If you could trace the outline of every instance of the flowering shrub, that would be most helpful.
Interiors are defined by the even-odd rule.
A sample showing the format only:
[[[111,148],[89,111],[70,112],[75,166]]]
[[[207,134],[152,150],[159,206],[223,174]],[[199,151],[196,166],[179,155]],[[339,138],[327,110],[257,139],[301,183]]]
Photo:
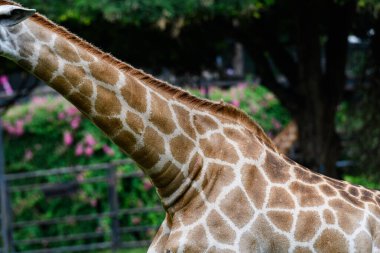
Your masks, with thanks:
[[[116,145],[111,142],[99,129],[81,115],[79,111],[60,97],[52,97],[44,98],[38,97],[32,99],[31,103],[14,107],[3,118],[6,165],[6,173],[14,173],[32,171],[70,166],[103,163],[127,158]],[[25,192],[12,192],[11,197],[12,208],[14,213],[13,221],[45,220],[56,217],[72,216],[109,212],[108,197],[108,185],[105,181],[94,184],[84,182],[89,179],[107,175],[108,171],[87,171],[76,174],[24,179],[12,182],[12,186],[45,183],[51,183],[58,184],[66,182],[82,183],[74,193],[57,197],[48,197],[44,191],[38,190],[32,190]],[[75,222],[49,226],[30,226],[24,229],[16,230],[14,236],[16,240],[93,232],[110,232],[111,222],[109,218],[85,222],[79,225]],[[120,178],[117,188],[120,209],[159,205],[159,200],[149,180],[136,178]],[[122,227],[142,225],[159,225],[163,219],[163,214],[159,213],[136,214],[132,217],[123,217],[120,221]],[[35,249],[41,247],[50,247],[65,246],[61,243],[46,244],[18,245],[19,251]],[[138,233],[127,235],[122,240],[150,239],[156,231],[148,231],[149,233]],[[122,175],[135,170],[135,166],[131,165],[117,167],[116,174]],[[96,242],[95,239],[85,243]],[[80,240],[76,243],[84,243]]]

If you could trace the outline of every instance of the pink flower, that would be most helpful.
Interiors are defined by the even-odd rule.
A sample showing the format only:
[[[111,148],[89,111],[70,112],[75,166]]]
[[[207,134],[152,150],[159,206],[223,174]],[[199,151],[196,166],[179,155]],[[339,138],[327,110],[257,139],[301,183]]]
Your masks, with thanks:
[[[277,120],[276,119],[272,119],[272,123],[275,129],[277,130],[281,128],[282,127],[281,123]]]
[[[64,134],[64,143],[67,147],[68,146],[72,145],[74,140],[73,141],[73,137],[71,133],[67,131],[65,131]]]
[[[30,123],[33,119],[33,115],[30,113],[28,113],[25,117],[24,119],[25,123]]]
[[[58,119],[61,120],[65,119],[65,113],[64,112],[60,112],[58,115]]]
[[[97,199],[92,199],[90,200],[90,204],[92,207],[96,207],[97,205]]]
[[[18,120],[16,123],[16,125],[14,129],[14,134],[17,136],[22,136],[24,133],[24,121],[22,120]]]
[[[237,100],[232,100],[231,103],[233,106],[238,107],[240,106],[240,102]]]
[[[80,116],[76,116],[71,122],[71,126],[73,129],[77,129],[79,127],[81,120]]]
[[[78,114],[79,112],[77,108],[76,110],[76,108],[72,106],[66,109],[67,116],[68,115],[69,116],[74,116]]]
[[[46,104],[46,100],[47,102],[46,98],[42,97],[33,97],[32,99],[32,103],[34,103],[36,105],[42,105]]]
[[[85,178],[83,173],[79,173],[81,174],[78,174],[76,178],[78,182],[83,182]]]
[[[144,182],[144,189],[146,190],[150,190],[153,186],[151,182],[149,181],[151,180],[145,179]]]
[[[0,85],[3,85],[6,95],[12,95],[14,92],[9,82],[9,80],[7,76],[3,75],[1,76],[0,77]]]
[[[201,95],[203,96],[207,95],[207,91],[205,87],[201,87],[200,90]]]
[[[91,147],[86,147],[84,151],[85,155],[88,156],[92,156],[94,152],[93,148]]]
[[[103,148],[104,153],[110,156],[116,155],[115,154],[115,153],[113,149],[107,145],[104,145]]]
[[[245,82],[241,82],[237,84],[238,89],[245,89],[247,87],[247,83]]]
[[[28,161],[32,160],[34,155],[32,151],[33,150],[27,149],[25,153],[24,158],[27,162]]]
[[[84,149],[83,144],[82,145],[81,143],[77,145],[75,150],[75,154],[76,156],[80,156],[84,153]]]
[[[93,147],[95,144],[96,146],[96,141],[92,135],[91,134],[87,134],[85,138],[85,143],[90,146]]]
[[[137,217],[133,217],[132,220],[132,224],[137,225],[141,223],[141,218]]]

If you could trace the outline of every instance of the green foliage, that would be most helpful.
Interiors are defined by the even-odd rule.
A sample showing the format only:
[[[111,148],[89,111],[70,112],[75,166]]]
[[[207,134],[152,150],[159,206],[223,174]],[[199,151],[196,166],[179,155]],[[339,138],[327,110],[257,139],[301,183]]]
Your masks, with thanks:
[[[155,23],[161,20],[171,21],[175,21],[180,18],[191,19],[189,20],[208,18],[218,15],[233,17],[248,16],[257,16],[262,9],[273,4],[275,0],[221,0],[217,1],[213,0],[184,0],[180,1],[176,0],[131,0],[125,1],[103,0],[94,1],[92,0],[62,0],[58,1],[54,0],[48,0],[44,1],[36,0],[19,0],[20,3],[27,7],[34,8],[57,21],[65,21],[69,19],[73,19],[83,23],[88,24],[100,16],[109,21],[114,22],[121,22],[127,24],[134,24]]]
[[[33,171],[67,166],[93,164],[125,159],[125,155],[98,129],[89,121],[80,115],[78,111],[61,98],[52,97],[47,99],[41,98],[33,98],[33,103],[15,107],[4,117],[6,170],[10,173]],[[15,222],[37,220],[46,220],[57,217],[73,216],[109,212],[108,197],[108,185],[105,181],[97,183],[84,183],[72,194],[56,197],[47,197],[46,192],[38,189],[21,192],[12,192],[11,196]],[[14,236],[16,240],[56,236],[60,235],[98,232],[102,231],[108,233],[103,239],[109,241],[111,221],[109,217],[98,220],[78,223],[72,222],[49,226],[29,226],[25,228],[16,230]],[[159,200],[149,180],[134,178],[119,178],[117,186],[120,208],[123,209],[159,205]],[[76,174],[23,179],[12,182],[12,186],[47,183],[52,184],[84,182],[83,181],[107,176],[108,171],[89,171]],[[142,225],[159,225],[163,219],[163,213],[151,213],[149,214],[136,214],[120,221],[122,227]],[[150,239],[154,234],[154,230],[147,233],[137,233],[125,236],[122,240]],[[136,170],[134,164],[117,167],[117,175],[123,175]],[[18,244],[18,250],[22,251],[40,247],[41,243],[33,245]],[[83,243],[97,242],[97,238],[92,240],[77,240],[72,245]],[[61,243],[42,244],[45,247],[54,247],[65,246]]]

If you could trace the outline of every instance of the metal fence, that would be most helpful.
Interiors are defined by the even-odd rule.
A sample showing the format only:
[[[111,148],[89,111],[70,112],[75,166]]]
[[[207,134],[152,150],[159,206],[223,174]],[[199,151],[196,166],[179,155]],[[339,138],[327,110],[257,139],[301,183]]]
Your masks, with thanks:
[[[0,253],[16,252],[37,253],[83,252],[110,249],[114,250],[124,248],[131,248],[144,247],[150,244],[150,240],[139,240],[127,241],[123,240],[123,235],[134,233],[143,233],[149,230],[157,230],[158,226],[152,225],[130,226],[122,227],[120,221],[121,217],[137,214],[148,214],[154,212],[162,212],[163,210],[158,202],[156,206],[150,207],[143,207],[128,209],[120,209],[118,200],[117,185],[120,179],[142,178],[143,174],[139,172],[134,172],[121,174],[117,172],[116,168],[121,165],[134,163],[130,160],[123,160],[116,162],[86,166],[77,166],[13,174],[0,174],[0,182],[2,198],[1,207],[2,249]],[[17,221],[13,219],[14,212],[11,205],[11,194],[16,193],[29,192],[35,190],[42,191],[51,197],[59,198],[60,193],[74,191],[82,184],[95,184],[103,182],[107,184],[108,192],[108,203],[102,203],[108,206],[108,212],[104,212],[92,214],[49,218],[49,219]],[[62,224],[87,222],[106,218],[111,219],[111,229],[108,231],[96,231],[88,233],[73,234],[67,231],[67,234],[61,235],[37,238],[24,238],[21,240],[15,240],[13,236],[16,230],[21,230],[33,226],[43,227],[54,226]],[[18,181],[26,182],[30,179],[42,178],[46,177],[55,176],[75,175],[84,171],[88,172],[92,171],[103,172],[103,175],[97,176],[77,182],[78,180],[56,183],[44,183],[20,184]],[[42,243],[46,245],[57,243],[71,244],[73,246],[51,247],[53,248],[46,247],[25,251],[18,251],[19,245],[33,245]],[[73,242],[90,239],[96,239],[97,243],[83,244],[79,245]]]

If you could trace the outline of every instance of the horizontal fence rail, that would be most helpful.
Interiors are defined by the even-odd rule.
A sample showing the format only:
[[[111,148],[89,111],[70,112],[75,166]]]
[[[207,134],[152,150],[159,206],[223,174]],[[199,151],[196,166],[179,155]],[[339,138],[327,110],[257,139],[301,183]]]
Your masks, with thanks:
[[[143,178],[143,173],[139,171],[123,173],[118,173],[116,169],[120,166],[135,164],[132,160],[127,159],[108,163],[89,165],[82,165],[60,168],[48,169],[30,172],[26,172],[3,175],[3,180],[7,185],[7,200],[9,213],[5,217],[9,217],[7,221],[7,230],[11,232],[9,238],[0,237],[0,242],[7,244],[7,252],[3,246],[0,253],[18,252],[37,253],[84,252],[92,252],[102,250],[113,249],[147,247],[151,241],[146,239],[126,241],[122,239],[124,235],[152,233],[158,229],[157,224],[146,224],[131,226],[121,225],[120,221],[131,215],[149,215],[155,213],[163,213],[164,209],[157,202],[155,206],[147,206],[123,209],[119,207],[118,198],[116,188],[119,181],[126,179]],[[46,219],[26,220],[13,220],[11,218],[14,214],[11,207],[11,194],[28,194],[35,191],[39,191],[43,193],[45,198],[52,198],[47,195],[55,191],[69,191],[73,190],[74,195],[81,185],[104,183],[108,186],[108,211],[77,215],[71,215]],[[87,222],[99,222],[105,219],[110,219],[111,225],[109,231],[104,229],[93,231],[80,233],[67,231],[67,233],[33,238],[23,238],[13,239],[14,234],[27,228],[45,228],[68,224],[83,224]],[[37,183],[32,180],[43,180],[53,176],[66,176],[59,182],[45,182]],[[74,176],[86,172],[97,172],[91,177],[78,181]],[[17,248],[21,246],[31,249],[29,250],[17,251]],[[68,246],[54,246],[51,244],[63,244]],[[53,198],[60,197],[59,193],[57,196],[53,194]],[[0,223],[3,227],[2,219],[0,219]],[[84,243],[87,241],[93,241],[90,243]],[[80,243],[77,246],[74,242]]]

